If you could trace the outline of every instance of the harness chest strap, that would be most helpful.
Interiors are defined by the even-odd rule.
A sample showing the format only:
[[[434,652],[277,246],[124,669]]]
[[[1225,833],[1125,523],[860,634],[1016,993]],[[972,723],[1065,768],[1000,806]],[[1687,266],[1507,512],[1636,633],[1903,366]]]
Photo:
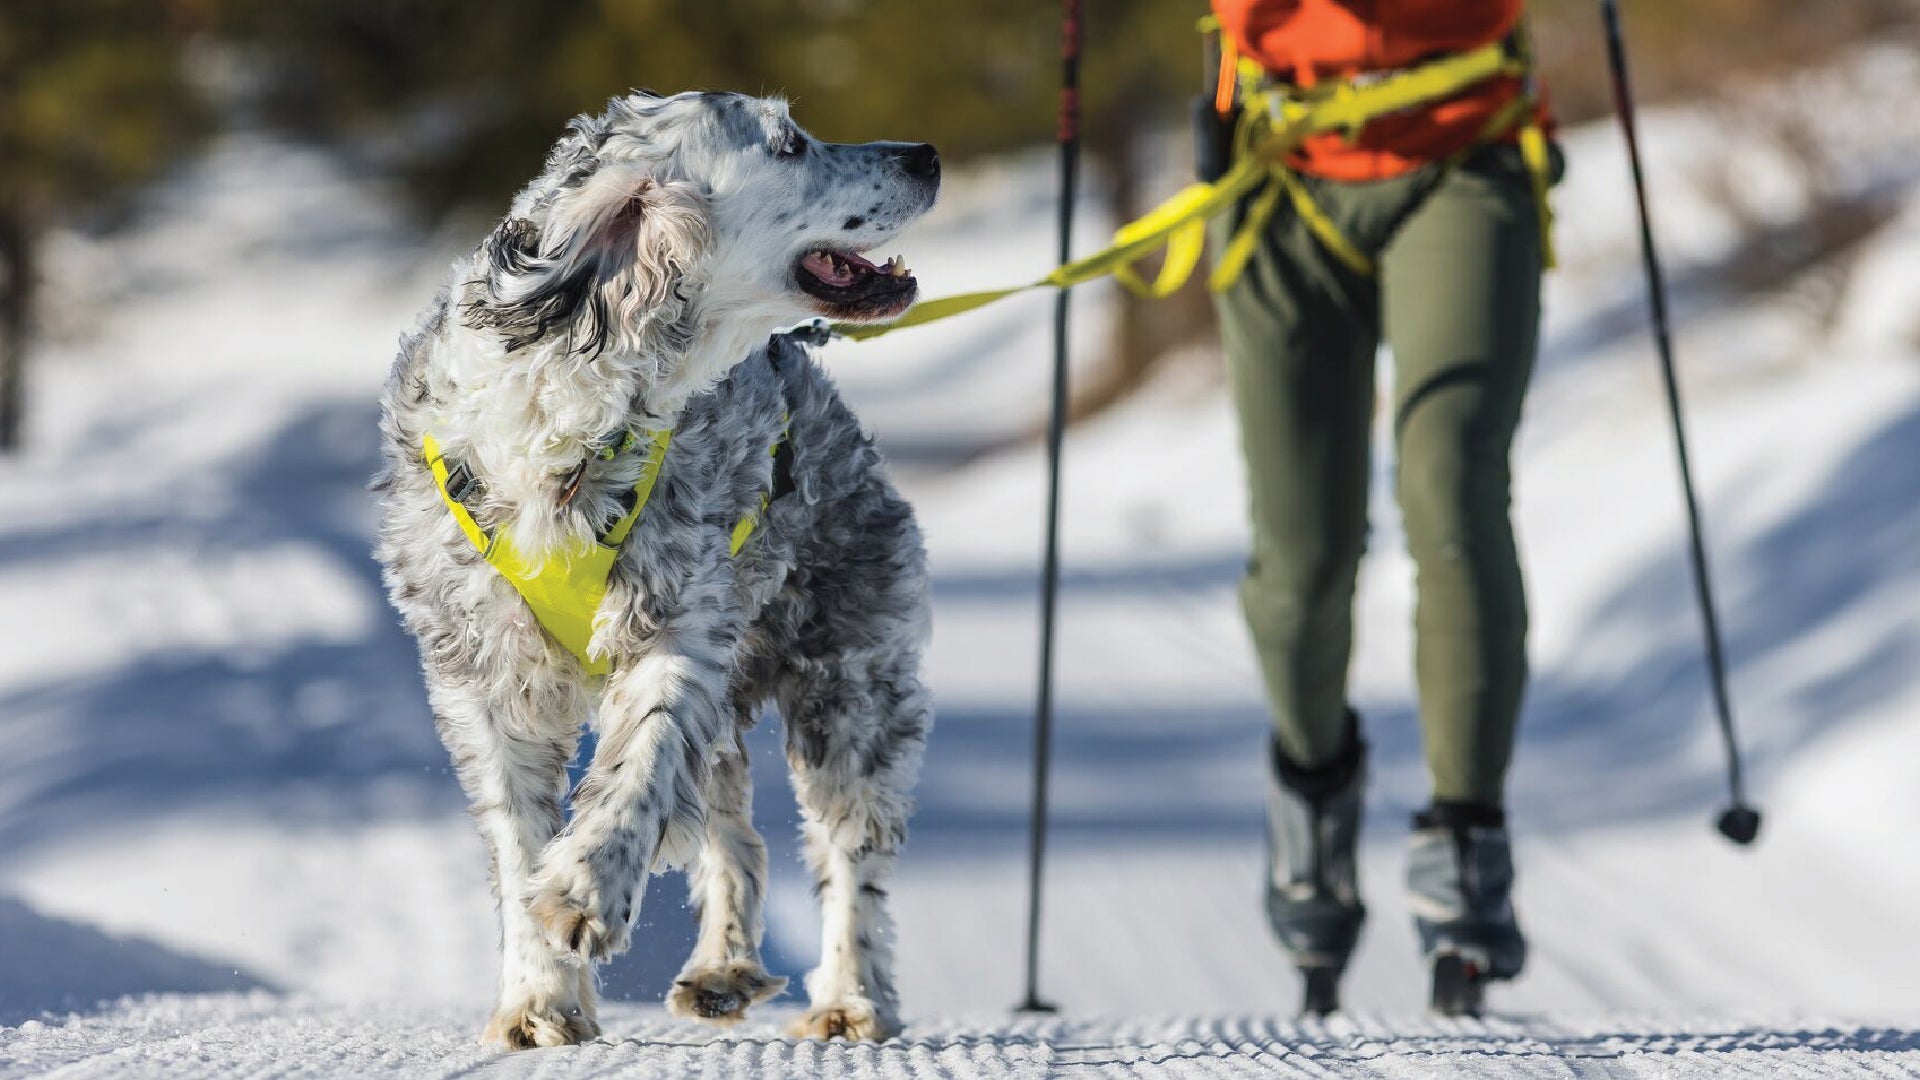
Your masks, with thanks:
[[[787,439],[787,429],[790,422],[790,414],[782,413],[782,435],[769,447],[768,452],[774,463],[773,489],[761,494],[756,508],[743,515],[730,533],[729,548],[730,556],[737,556],[758,527],[773,499],[783,494],[792,487],[791,466],[791,448]]]
[[[545,630],[578,659],[589,674],[606,674],[611,667],[605,657],[589,654],[594,618],[607,593],[609,579],[621,547],[650,499],[671,443],[672,431],[663,429],[645,437],[625,432],[617,443],[599,451],[604,460],[646,441],[647,451],[629,508],[599,538],[578,549],[548,552],[537,558],[520,551],[512,542],[511,530],[483,530],[462,499],[475,483],[464,465],[450,465],[431,433],[422,436],[422,449],[441,499],[461,530],[485,560],[515,588]],[[737,557],[758,527],[773,496],[763,493],[757,509],[743,516],[730,533],[729,554]],[[787,451],[784,414],[781,435],[768,450],[778,464]]]

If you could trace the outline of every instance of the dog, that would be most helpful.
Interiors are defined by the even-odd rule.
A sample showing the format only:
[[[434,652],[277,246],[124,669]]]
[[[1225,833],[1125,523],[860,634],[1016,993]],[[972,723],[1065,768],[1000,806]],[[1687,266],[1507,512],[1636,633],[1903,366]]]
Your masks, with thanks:
[[[759,958],[768,856],[752,824],[743,733],[767,704],[777,705],[824,922],[822,960],[805,980],[810,1003],[794,1035],[883,1041],[900,1030],[885,883],[904,838],[932,710],[918,670],[930,625],[923,544],[913,514],[802,336],[775,333],[811,320],[884,321],[911,306],[918,284],[902,262],[863,257],[933,206],[940,182],[939,155],[924,143],[825,144],[796,126],[783,101],[732,94],[639,92],[573,121],[507,215],[454,273],[402,347],[382,397],[379,558],[391,600],[419,646],[432,713],[489,850],[503,930],[497,1005],[482,1038],[512,1048],[578,1043],[598,1036],[593,966],[625,950],[649,874],[686,867],[701,922],[696,946],[666,999],[672,1014],[729,1024],[785,989]],[[566,648],[478,544],[507,542],[526,559],[561,562],[597,543],[615,550],[582,650]],[[566,771],[586,722],[598,737],[589,766],[569,799]],[[616,542],[608,528],[627,517],[632,528]]]

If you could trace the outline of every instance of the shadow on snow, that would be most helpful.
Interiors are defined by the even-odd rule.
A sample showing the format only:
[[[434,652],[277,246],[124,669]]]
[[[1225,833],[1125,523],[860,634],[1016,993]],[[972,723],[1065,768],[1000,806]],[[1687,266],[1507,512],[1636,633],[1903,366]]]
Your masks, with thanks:
[[[157,654],[106,675],[52,679],[0,697],[0,738],[46,752],[0,760],[4,788],[22,796],[0,812],[0,860],[40,845],[75,843],[131,818],[209,806],[303,823],[394,813],[455,814],[464,804],[432,730],[411,642],[389,614],[356,641],[295,645],[242,659],[206,654]],[[1629,636],[1638,643],[1626,668],[1599,674],[1537,671],[1529,701],[1513,795],[1526,831],[1567,832],[1603,822],[1705,814],[1722,796],[1684,552],[1675,547],[1642,566],[1592,615],[1579,640]],[[1865,438],[1822,491],[1790,517],[1724,554],[1720,569],[1737,697],[1742,676],[1783,656],[1806,636],[1868,602],[1881,582],[1920,571],[1919,409]],[[1091,842],[1250,843],[1260,832],[1260,760],[1267,721],[1251,687],[1243,706],[1089,708],[1061,702],[1056,758],[1054,831]],[[272,440],[286,453],[238,457],[230,512],[207,520],[100,519],[0,539],[0,562],[26,563],[61,552],[136,548],[158,527],[209,552],[287,541],[316,547],[354,576],[378,611],[388,610],[368,549],[371,514],[363,486],[377,464],[373,409],[362,402],[313,407]],[[1031,732],[1026,707],[941,709],[922,783],[913,850],[985,846],[1013,852],[1024,836]],[[1745,715],[1754,772],[1763,782],[1785,759],[1906,683],[1920,666],[1920,625],[1909,623],[1834,663],[1798,691],[1791,717]],[[637,952],[607,974],[611,991],[656,998],[685,954],[693,931],[679,880],[653,885]],[[1425,797],[1420,743],[1410,702],[1366,703],[1378,769],[1376,812],[1405,813]],[[1065,598],[1105,590],[1226,587],[1237,573],[1238,554],[1189,562],[1068,571]],[[774,724],[763,724],[752,740],[758,780],[756,812],[780,874],[793,873],[795,819]],[[937,576],[935,600],[1032,597],[1031,574]],[[155,988],[200,988],[213,968],[180,957],[153,964]],[[69,992],[50,983],[34,1002],[12,986],[0,1006],[38,1007]],[[799,965],[770,941],[770,967],[791,974]],[[315,692],[334,696],[323,723],[304,704]],[[10,925],[38,918],[14,905]],[[369,797],[399,788],[407,800]]]
[[[0,967],[0,1025],[14,1025],[45,1012],[60,1013],[89,1008],[96,1003],[125,996],[165,992],[223,992],[267,988],[264,982],[235,968],[183,955],[143,939],[110,935],[88,925],[42,914],[15,898],[0,895],[0,955],[7,959]]]

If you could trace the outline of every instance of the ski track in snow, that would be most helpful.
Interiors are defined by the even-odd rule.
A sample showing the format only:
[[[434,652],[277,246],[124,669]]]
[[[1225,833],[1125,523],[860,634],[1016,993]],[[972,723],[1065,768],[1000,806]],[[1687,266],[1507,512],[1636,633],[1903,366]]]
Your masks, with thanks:
[[[274,1075],[558,1078],[805,1077],[940,1078],[1255,1077],[1679,1077],[1891,1077],[1920,1075],[1920,1030],[1811,1022],[1786,1023],[1624,1016],[1593,1020],[1521,1016],[1452,1021],[1364,1014],[1295,1022],[1262,1017],[1132,1019],[962,1018],[913,1021],[904,1036],[880,1045],[798,1041],[778,1034],[791,1012],[780,1010],[721,1035],[647,1007],[616,1004],[602,1017],[607,1033],[592,1044],[502,1055],[464,1039],[461,1019],[444,1010],[333,1005],[259,994],[211,997],[163,997],[126,1001],[99,1015],[58,1024],[35,1022],[0,1034],[0,1080]]]

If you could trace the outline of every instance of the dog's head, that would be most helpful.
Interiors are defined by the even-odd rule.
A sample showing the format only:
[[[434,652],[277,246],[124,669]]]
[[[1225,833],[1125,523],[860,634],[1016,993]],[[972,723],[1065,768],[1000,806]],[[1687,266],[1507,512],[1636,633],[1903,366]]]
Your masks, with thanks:
[[[545,172],[518,196],[511,213],[485,241],[463,307],[469,323],[499,332],[509,351],[556,340],[570,353],[592,355],[607,350],[683,349],[704,320],[718,315],[755,337],[812,317],[875,321],[903,313],[917,295],[917,281],[896,259],[878,265],[863,256],[932,207],[939,185],[939,157],[930,145],[883,142],[847,145],[817,141],[791,121],[784,101],[722,93],[689,93],[666,97],[640,93],[612,100],[604,115],[577,118],[551,152]]]

